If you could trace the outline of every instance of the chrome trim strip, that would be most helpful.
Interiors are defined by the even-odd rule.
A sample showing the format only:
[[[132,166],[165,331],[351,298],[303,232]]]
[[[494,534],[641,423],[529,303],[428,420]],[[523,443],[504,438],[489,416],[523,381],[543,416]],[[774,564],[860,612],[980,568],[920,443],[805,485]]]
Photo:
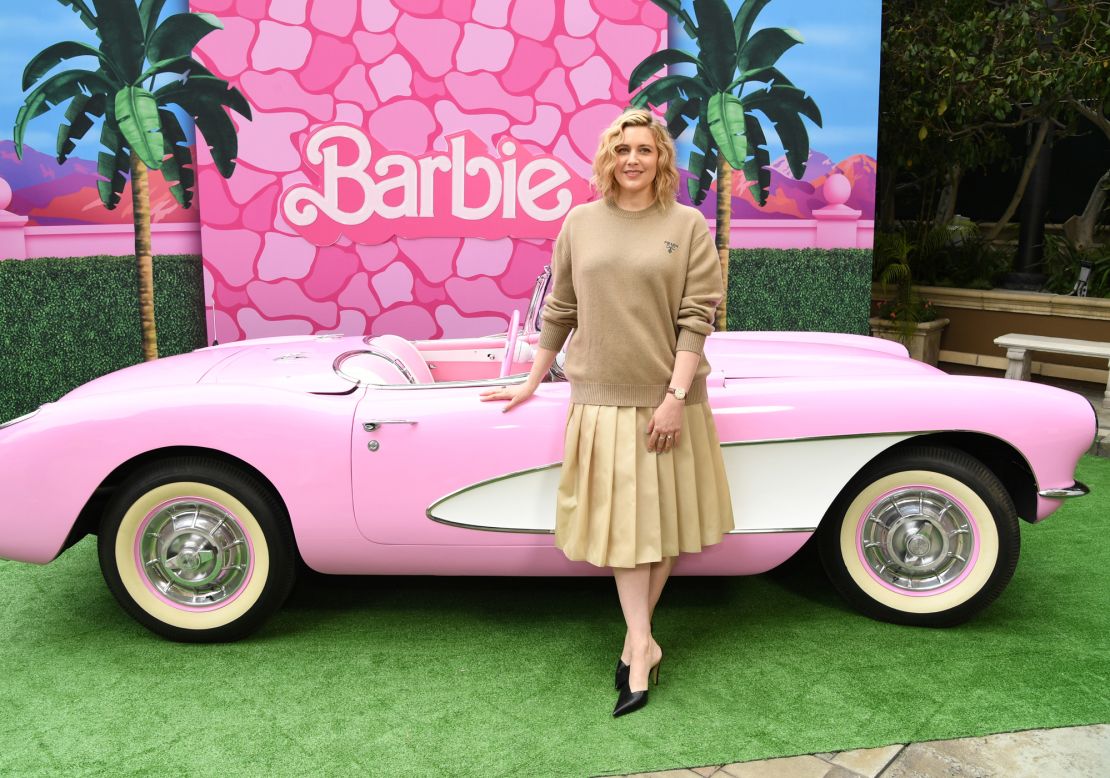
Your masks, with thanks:
[[[0,424],[0,429],[4,429],[10,427],[27,420],[37,415],[41,411],[41,407],[30,412],[1,423]]]
[[[357,385],[361,385],[361,380],[344,372],[341,368],[342,363],[350,357],[361,354],[369,354],[383,359],[394,365],[410,384],[416,384],[416,379],[404,362],[391,353],[373,346],[369,346],[365,349],[353,350],[345,352],[336,357],[332,365],[334,372],[344,378],[353,382]],[[405,386],[403,385],[386,385],[390,386]]]
[[[1063,488],[1047,489],[1038,491],[1038,496],[1046,498],[1057,499],[1079,497],[1089,494],[1090,490],[1086,485],[1079,481],[1075,481],[1072,487]]]
[[[750,534],[771,534],[794,533],[806,533],[811,534],[817,531],[818,527],[798,528],[772,528],[762,529],[758,528],[748,529],[738,529],[730,530],[727,534],[739,534],[743,535]]]
[[[407,385],[403,384],[366,384],[366,389],[377,390],[421,390],[447,388],[494,386],[501,386],[524,383],[528,375],[523,373],[498,379],[497,378],[450,381]]]
[[[721,448],[761,444],[844,439],[874,437],[888,437],[899,436],[908,438],[921,435],[934,434],[947,431],[927,430],[929,431],[899,431],[818,436],[804,437],[762,439],[721,443]]]
[[[518,534],[539,534],[554,535],[554,530],[543,530],[493,527],[459,523],[428,515],[431,520],[444,525],[465,529],[474,530]]]

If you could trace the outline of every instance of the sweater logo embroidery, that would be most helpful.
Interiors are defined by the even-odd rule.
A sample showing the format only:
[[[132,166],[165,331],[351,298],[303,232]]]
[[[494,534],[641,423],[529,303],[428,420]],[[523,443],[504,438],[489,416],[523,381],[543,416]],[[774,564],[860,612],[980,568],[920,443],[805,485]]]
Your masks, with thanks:
[[[670,254],[674,252],[678,248],[678,244],[674,243],[670,241],[664,241],[664,244],[667,250],[667,253]]]

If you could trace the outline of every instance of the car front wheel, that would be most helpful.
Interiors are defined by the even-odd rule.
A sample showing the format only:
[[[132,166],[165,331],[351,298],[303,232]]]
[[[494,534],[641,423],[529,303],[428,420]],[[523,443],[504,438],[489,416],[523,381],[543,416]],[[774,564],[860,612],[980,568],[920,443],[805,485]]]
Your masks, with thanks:
[[[975,458],[956,450],[923,446],[901,450],[866,467],[842,492],[823,521],[818,540],[822,562],[834,586],[855,608],[876,619],[903,624],[940,627],[962,623],[995,600],[1010,581],[1018,560],[1020,541],[1017,516],[1011,498],[994,474]]]
[[[138,472],[119,488],[106,510],[98,537],[99,562],[109,589],[128,613],[153,632],[175,641],[210,642],[237,640],[255,630],[284,603],[294,581],[296,560],[293,537],[285,511],[271,491],[249,473],[228,464],[205,459],[181,458],[156,463]]]

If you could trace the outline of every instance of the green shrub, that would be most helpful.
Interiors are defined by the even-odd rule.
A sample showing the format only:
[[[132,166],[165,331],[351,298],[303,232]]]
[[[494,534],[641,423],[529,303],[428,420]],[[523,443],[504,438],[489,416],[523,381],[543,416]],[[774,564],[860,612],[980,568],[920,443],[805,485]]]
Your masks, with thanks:
[[[867,334],[871,294],[872,251],[863,249],[732,249],[730,255],[727,319],[729,330],[820,331]]]
[[[1047,277],[1044,290],[1060,294],[1070,294],[1079,278],[1081,261],[1091,264],[1087,294],[1090,297],[1110,298],[1110,245],[1093,246],[1084,250],[1077,250],[1063,237],[1048,234],[1045,239],[1043,271]]]
[[[84,257],[0,261],[0,418],[5,420],[29,411],[98,376],[138,362],[142,359],[137,291],[137,276],[134,257]],[[167,356],[192,350],[206,344],[201,261],[198,256],[171,255],[154,257],[155,305],[160,355]]]

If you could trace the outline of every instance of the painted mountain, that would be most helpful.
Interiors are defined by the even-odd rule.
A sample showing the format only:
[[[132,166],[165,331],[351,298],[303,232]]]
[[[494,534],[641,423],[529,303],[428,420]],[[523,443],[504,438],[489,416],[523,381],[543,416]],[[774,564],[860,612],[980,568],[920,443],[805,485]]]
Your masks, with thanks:
[[[126,187],[116,208],[110,211],[103,207],[97,191],[97,163],[72,156],[61,166],[53,156],[36,151],[25,144],[23,160],[17,159],[12,140],[0,140],[0,178],[6,179],[13,192],[8,211],[29,217],[28,225],[107,224],[129,224],[133,222],[130,184]],[[189,210],[182,209],[174,199],[161,175],[155,172],[149,175],[152,222],[196,222],[199,218],[195,203]]]
[[[762,207],[756,204],[742,172],[734,170],[732,180],[732,219],[782,219],[787,218],[810,219],[813,211],[827,205],[820,191],[828,175],[838,172],[846,176],[852,184],[852,193],[846,205],[862,212],[861,219],[873,219],[875,207],[876,163],[870,156],[859,154],[851,156],[836,164],[819,151],[811,151],[803,179],[798,181],[791,176],[785,157],[780,157],[769,166],[771,173],[770,190],[766,204]],[[709,218],[716,218],[716,189],[714,183],[709,194],[698,209]],[[692,177],[682,169],[679,201],[690,205],[686,181]]]

